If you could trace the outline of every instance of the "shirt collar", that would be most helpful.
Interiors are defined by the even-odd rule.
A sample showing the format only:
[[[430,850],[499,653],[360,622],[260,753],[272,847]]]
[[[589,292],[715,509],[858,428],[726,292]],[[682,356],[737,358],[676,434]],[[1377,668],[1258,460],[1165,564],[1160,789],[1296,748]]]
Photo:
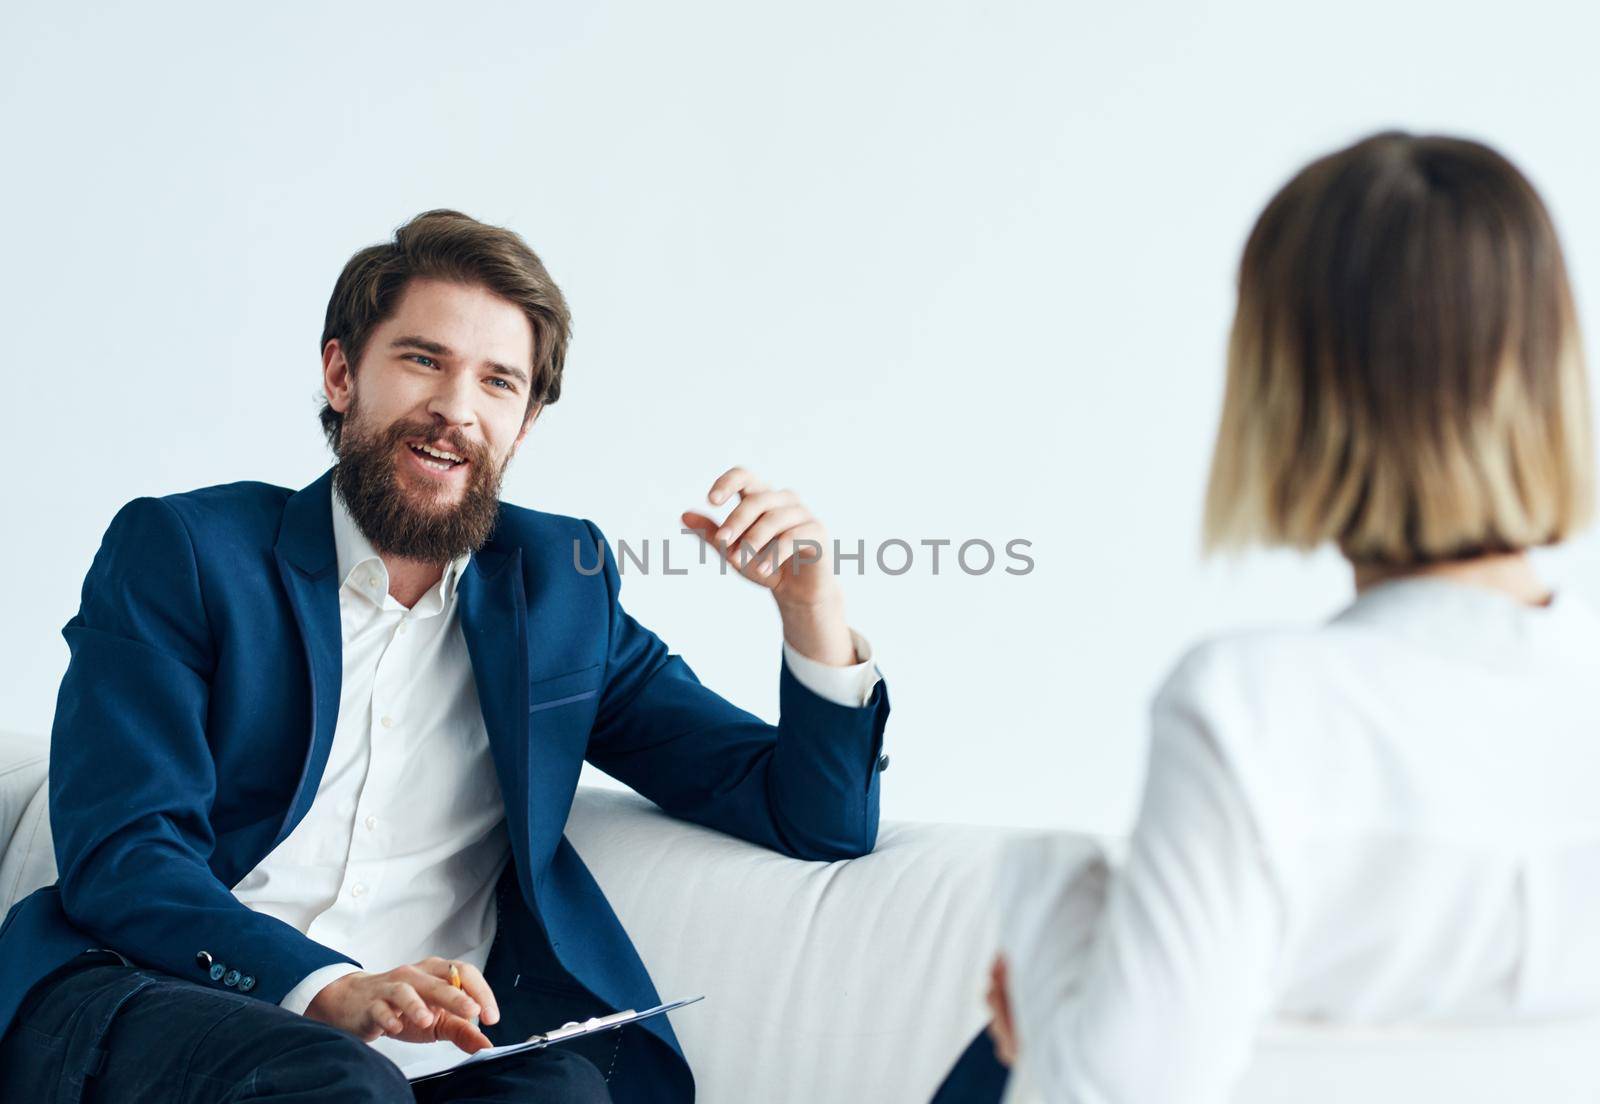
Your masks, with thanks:
[[[1530,606],[1498,590],[1435,577],[1413,576],[1384,581],[1367,588],[1331,620],[1336,623],[1372,626],[1422,644],[1436,652],[1492,659],[1508,668],[1520,664],[1549,662],[1553,655],[1565,664],[1575,656],[1590,656],[1600,649],[1600,620],[1593,609],[1569,588],[1557,589],[1549,606]]]
[[[335,484],[331,497],[333,531],[340,588],[350,584],[352,575],[360,568],[369,568],[377,578],[379,585],[372,588],[369,596],[380,606],[384,605],[388,592],[388,573],[382,559],[350,513]],[[453,597],[460,577],[472,555],[468,551],[456,557],[445,566],[439,587],[442,603],[448,603]],[[356,589],[368,594],[368,589],[357,582]]]

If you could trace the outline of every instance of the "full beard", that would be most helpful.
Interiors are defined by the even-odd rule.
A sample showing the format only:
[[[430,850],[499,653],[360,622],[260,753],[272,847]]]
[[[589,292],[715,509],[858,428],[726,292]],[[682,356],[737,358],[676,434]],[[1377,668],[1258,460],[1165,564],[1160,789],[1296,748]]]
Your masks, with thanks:
[[[416,479],[403,479],[398,471],[404,439],[438,439],[436,428],[399,422],[376,434],[363,431],[353,406],[347,415],[334,474],[335,484],[350,514],[375,549],[381,553],[439,565],[482,547],[492,534],[499,511],[499,490],[505,467],[490,464],[484,450],[453,443],[451,450],[469,460],[466,486],[459,502],[429,502],[429,493],[415,486]]]

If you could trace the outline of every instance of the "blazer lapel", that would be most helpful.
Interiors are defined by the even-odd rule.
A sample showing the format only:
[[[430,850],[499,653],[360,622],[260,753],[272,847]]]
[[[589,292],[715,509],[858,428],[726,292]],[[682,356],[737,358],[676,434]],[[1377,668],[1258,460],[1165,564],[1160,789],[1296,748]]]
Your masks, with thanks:
[[[520,548],[502,546],[492,537],[471,559],[457,584],[458,616],[469,654],[492,757],[501,784],[508,829],[525,898],[533,901],[528,845],[529,838],[528,657],[527,615]]]
[[[332,467],[323,476],[287,499],[273,555],[305,647],[312,691],[311,729],[307,756],[292,802],[273,842],[272,849],[284,840],[309,810],[327,762],[339,710],[342,676],[342,639],[338,596],[337,559],[332,530]]]

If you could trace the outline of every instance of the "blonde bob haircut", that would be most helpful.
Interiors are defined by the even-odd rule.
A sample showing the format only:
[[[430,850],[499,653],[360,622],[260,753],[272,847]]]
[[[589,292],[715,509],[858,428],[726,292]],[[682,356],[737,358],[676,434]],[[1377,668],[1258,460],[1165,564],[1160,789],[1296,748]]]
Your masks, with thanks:
[[[1561,541],[1589,521],[1593,499],[1589,408],[1580,334],[1559,241],[1547,210],[1531,184],[1509,161],[1482,143],[1385,131],[1308,164],[1271,199],[1249,235],[1238,273],[1238,302],[1229,342],[1226,390],[1207,492],[1203,537],[1208,552],[1259,543],[1309,549],[1331,541],[1356,564],[1415,565],[1514,551]]]

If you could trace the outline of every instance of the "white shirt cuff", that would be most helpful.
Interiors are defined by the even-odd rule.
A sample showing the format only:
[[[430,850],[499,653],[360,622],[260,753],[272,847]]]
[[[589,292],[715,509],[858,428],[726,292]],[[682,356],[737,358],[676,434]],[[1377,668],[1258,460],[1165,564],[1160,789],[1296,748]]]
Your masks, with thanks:
[[[881,677],[873,661],[870,643],[852,628],[850,632],[857,662],[847,666],[834,666],[822,663],[803,655],[785,640],[783,644],[784,661],[798,682],[813,693],[833,703],[850,708],[864,707]]]
[[[359,967],[347,962],[340,962],[323,967],[309,974],[299,983],[279,1002],[281,1007],[297,1014],[303,1015],[306,1009],[318,993],[329,984],[341,977],[360,971]]]

